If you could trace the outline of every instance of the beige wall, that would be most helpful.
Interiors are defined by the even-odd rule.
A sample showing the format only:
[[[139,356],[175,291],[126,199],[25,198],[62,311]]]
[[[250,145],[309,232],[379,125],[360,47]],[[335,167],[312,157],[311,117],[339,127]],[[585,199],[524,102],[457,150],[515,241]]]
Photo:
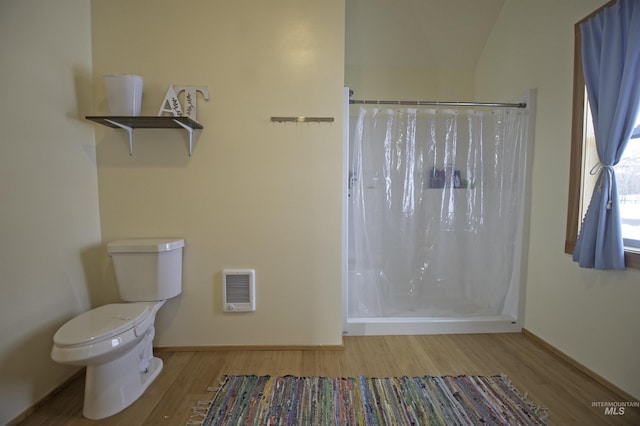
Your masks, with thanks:
[[[485,0],[481,2],[466,0],[346,0],[345,85],[354,91],[353,99],[388,100],[472,100],[474,93],[474,78],[477,59],[504,0]]]
[[[640,310],[637,305],[640,298],[640,271],[605,272],[581,269],[564,252],[568,184],[573,61],[573,31],[575,23],[603,4],[605,0],[555,1],[525,1],[507,0],[478,65],[476,83],[477,97],[509,100],[528,88],[537,88],[538,99],[533,176],[533,188],[525,320],[526,328],[571,357],[636,397],[640,397],[640,327]]]
[[[188,158],[186,133],[179,131],[140,130],[135,132],[134,155],[129,157],[125,133],[99,126],[96,130],[102,241],[131,237],[184,237],[185,243],[183,295],[169,301],[158,314],[156,345],[341,345],[341,233],[344,54],[344,0],[302,2],[293,0],[263,1],[191,1],[93,0],[92,7],[94,114],[108,114],[102,75],[109,73],[137,73],[145,78],[142,115],[156,115],[169,84],[208,86],[210,101],[198,100],[198,119],[205,129],[198,135],[192,158]],[[225,268],[255,268],[257,310],[253,313],[222,313],[220,272]],[[332,124],[272,124],[270,116],[323,116],[336,118]],[[105,281],[105,297],[116,297],[112,274]],[[108,258],[103,255],[104,267],[109,270]]]
[[[354,93],[351,99],[387,100],[468,100],[473,98],[474,90],[474,67],[449,68],[444,67],[396,66],[381,66],[348,64],[345,69],[345,78],[346,84]]]
[[[100,276],[98,249],[100,245],[97,179],[93,126],[83,119],[90,106],[91,59],[89,2],[76,0],[55,3],[31,0],[3,0],[0,4],[0,85],[3,96],[0,106],[0,242],[0,424],[5,424],[64,381],[75,369],[56,364],[49,358],[53,334],[63,322],[90,307],[96,296],[88,289],[99,284]]]

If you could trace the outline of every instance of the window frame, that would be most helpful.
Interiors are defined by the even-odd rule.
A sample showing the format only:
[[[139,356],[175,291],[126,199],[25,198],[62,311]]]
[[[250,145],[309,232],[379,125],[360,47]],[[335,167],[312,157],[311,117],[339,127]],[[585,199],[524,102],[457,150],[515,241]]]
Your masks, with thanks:
[[[585,103],[585,83],[582,65],[582,37],[580,25],[590,19],[605,8],[614,5],[617,0],[611,0],[574,25],[574,61],[572,118],[568,202],[565,247],[565,253],[573,255],[579,230],[579,225],[582,220],[580,209],[580,200],[582,191],[583,161],[583,154]],[[629,268],[640,269],[640,253],[624,250],[625,266]]]

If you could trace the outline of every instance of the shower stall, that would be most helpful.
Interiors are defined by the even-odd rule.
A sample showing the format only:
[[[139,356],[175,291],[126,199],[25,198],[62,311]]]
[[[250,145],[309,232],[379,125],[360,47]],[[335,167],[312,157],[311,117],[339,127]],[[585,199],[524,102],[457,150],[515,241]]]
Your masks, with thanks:
[[[502,104],[392,105],[380,103],[348,106],[348,145],[345,149],[347,178],[344,277],[344,333],[353,335],[499,332],[518,331],[522,329],[525,263],[528,223],[529,163],[532,156],[532,134],[535,105],[535,92],[530,91],[512,104]]]

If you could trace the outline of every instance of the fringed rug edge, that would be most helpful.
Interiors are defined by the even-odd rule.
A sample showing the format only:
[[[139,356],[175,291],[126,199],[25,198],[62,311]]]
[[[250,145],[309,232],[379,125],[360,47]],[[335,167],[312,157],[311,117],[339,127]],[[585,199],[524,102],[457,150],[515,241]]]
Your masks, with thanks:
[[[499,376],[511,390],[523,400],[534,413],[536,416],[546,423],[548,421],[550,414],[548,408],[539,405],[528,399],[528,392],[522,393],[514,386],[509,378],[505,373],[501,373]]]
[[[210,386],[205,390],[208,392],[214,392],[213,397],[209,400],[200,400],[196,401],[196,405],[192,407],[192,412],[186,424],[188,426],[203,425],[210,408],[217,394],[226,382],[233,375],[226,375],[222,378],[219,378],[216,380],[218,384],[217,386]]]

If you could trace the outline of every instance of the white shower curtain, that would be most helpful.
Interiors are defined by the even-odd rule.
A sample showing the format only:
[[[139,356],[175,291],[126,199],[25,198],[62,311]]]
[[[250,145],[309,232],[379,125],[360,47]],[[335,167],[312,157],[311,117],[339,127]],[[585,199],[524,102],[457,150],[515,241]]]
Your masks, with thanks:
[[[350,223],[351,241],[349,249],[348,316],[352,318],[389,317],[458,317],[503,315],[507,308],[505,302],[514,282],[514,256],[517,233],[521,224],[526,158],[525,140],[526,110],[506,108],[484,111],[465,109],[459,110],[361,107],[351,140],[350,189]]]

